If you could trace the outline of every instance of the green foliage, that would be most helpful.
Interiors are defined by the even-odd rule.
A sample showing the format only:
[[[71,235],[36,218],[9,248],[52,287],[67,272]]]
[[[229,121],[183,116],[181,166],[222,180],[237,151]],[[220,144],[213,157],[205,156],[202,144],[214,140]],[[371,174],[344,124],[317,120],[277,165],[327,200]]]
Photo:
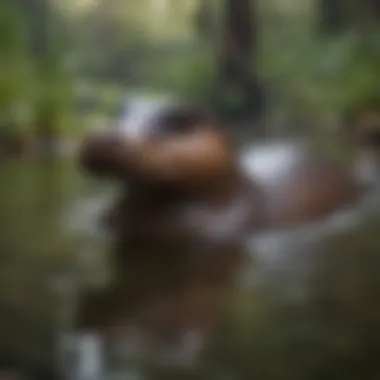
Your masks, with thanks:
[[[28,55],[27,39],[22,27],[21,19],[14,10],[3,5],[0,9],[0,53],[1,57],[0,64],[0,113],[1,119],[0,126],[3,132],[10,125],[21,127],[25,127],[29,120],[29,105],[32,95],[34,62]]]
[[[223,107],[234,106],[241,101],[232,90],[221,89],[216,66],[217,37],[220,31],[221,4],[217,1],[203,2],[192,0],[168,1],[168,7],[159,10],[148,0],[126,5],[125,2],[100,0],[80,9],[66,0],[62,0],[57,3],[65,12],[59,19],[75,38],[74,51],[76,75],[88,83],[104,83],[90,93],[93,112],[112,115],[121,93],[130,92],[133,88],[148,87],[158,91],[171,92],[206,103],[216,102],[223,93]],[[341,109],[378,90],[376,83],[380,69],[378,63],[380,39],[375,33],[363,35],[353,31],[344,36],[319,39],[313,34],[313,23],[310,5],[301,6],[304,2],[294,5],[299,11],[286,12],[264,1],[260,9],[260,50],[255,58],[259,65],[259,72],[266,80],[272,105],[271,115],[282,114],[287,121],[296,118],[321,124],[331,117],[336,117]],[[44,54],[30,54],[38,38],[44,31],[36,26],[36,36],[27,37],[28,25],[41,24],[41,12],[28,13],[26,10],[37,6],[33,0],[29,0],[23,5],[21,0],[16,1],[17,8],[9,1],[0,10],[0,103],[2,126],[7,125],[13,130],[35,127],[39,129],[49,128],[51,132],[68,131],[77,125],[73,105],[77,85],[67,62],[72,46],[63,46],[54,33]],[[53,11],[49,24],[57,22]],[[113,86],[118,87],[118,91],[107,90]]]
[[[53,132],[58,132],[72,124],[71,116],[73,93],[73,84],[70,74],[65,66],[65,54],[57,51],[38,57],[32,55],[26,32],[24,20],[17,8],[3,5],[0,9],[0,53],[1,57],[0,66],[0,111],[2,132],[8,134],[17,134],[22,131],[33,130],[37,132],[42,128],[47,128]]]
[[[324,124],[331,118],[336,120],[341,110],[366,98],[377,95],[379,91],[378,80],[380,69],[379,63],[380,51],[380,30],[373,29],[366,31],[351,29],[345,34],[318,38],[313,29],[313,20],[305,13],[298,15],[277,14],[276,17],[264,15],[262,23],[263,31],[263,36],[259,58],[260,62],[260,71],[270,84],[273,90],[271,94],[274,112],[283,112],[289,120],[296,115],[302,119],[319,125]]]
[[[53,133],[62,132],[65,128],[70,127],[73,108],[74,89],[72,79],[65,66],[65,56],[59,53],[53,53],[40,61],[38,66],[36,90],[34,102],[35,115],[34,124],[36,128],[49,133]]]
[[[217,84],[217,77],[215,67],[215,61],[210,53],[199,47],[199,50],[186,52],[178,55],[170,59],[165,58],[155,64],[148,72],[150,80],[154,87],[167,91],[175,93],[188,98],[202,102],[210,101],[213,97]]]

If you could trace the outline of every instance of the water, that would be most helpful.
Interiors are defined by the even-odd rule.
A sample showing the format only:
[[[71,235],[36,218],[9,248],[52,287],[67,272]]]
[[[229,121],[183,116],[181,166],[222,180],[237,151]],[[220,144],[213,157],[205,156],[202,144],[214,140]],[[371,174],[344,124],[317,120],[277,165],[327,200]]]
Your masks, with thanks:
[[[131,342],[129,359],[119,363],[114,356],[115,369],[122,370],[123,378],[156,379],[253,379],[348,379],[379,378],[380,370],[375,354],[378,350],[380,325],[380,309],[378,302],[380,283],[378,274],[380,239],[378,235],[378,198],[374,196],[356,210],[347,210],[324,223],[285,233],[274,232],[251,238],[246,262],[238,271],[237,279],[226,291],[210,286],[210,274],[219,272],[220,268],[206,259],[198,265],[196,261],[176,264],[161,260],[150,266],[145,262],[135,263],[129,273],[132,294],[137,294],[138,303],[150,299],[152,288],[156,289],[157,300],[162,300],[163,291],[177,283],[176,270],[189,281],[191,291],[178,308],[171,312],[159,303],[134,316],[129,322],[130,329],[124,332]],[[52,366],[54,359],[53,345],[57,332],[69,329],[74,316],[78,293],[86,286],[100,287],[109,280],[106,251],[107,239],[95,222],[102,209],[113,196],[113,189],[83,177],[77,172],[74,162],[68,159],[55,162],[39,161],[12,161],[1,164],[0,223],[1,264],[0,269],[0,353],[7,352],[31,363]],[[205,314],[195,312],[212,306],[216,296],[221,300],[211,335],[207,337],[206,355],[200,365],[171,366],[170,339],[162,346],[162,336],[156,337],[161,350],[151,351],[152,362],[143,364],[136,356],[136,346],[142,348],[152,337],[137,333],[140,320],[144,317],[148,324],[161,314],[159,329],[173,325],[190,314],[193,319],[204,318]],[[196,348],[198,339],[195,331],[188,338]],[[172,346],[180,354],[178,347],[191,347],[190,343],[182,344]],[[155,310],[166,311],[157,314]]]
[[[57,279],[74,271],[78,257],[78,250],[83,246],[89,249],[96,244],[89,239],[74,237],[67,228],[62,228],[62,218],[76,201],[99,191],[99,186],[84,179],[80,176],[71,160],[53,161],[13,160],[0,162],[0,173],[2,180],[0,191],[0,255],[0,307],[2,311],[0,319],[0,354],[14,356],[19,360],[34,366],[52,365],[52,343],[57,321],[57,314],[61,313],[63,302],[62,297],[57,295]]]

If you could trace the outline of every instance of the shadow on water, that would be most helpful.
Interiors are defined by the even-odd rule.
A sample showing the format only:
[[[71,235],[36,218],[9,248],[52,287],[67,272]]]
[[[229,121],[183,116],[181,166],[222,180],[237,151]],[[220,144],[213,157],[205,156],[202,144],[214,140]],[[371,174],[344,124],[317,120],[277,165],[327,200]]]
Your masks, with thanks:
[[[131,263],[126,281],[131,289],[126,293],[129,330],[125,332],[133,344],[123,349],[130,357],[122,363],[124,372],[144,378],[273,379],[376,379],[380,377],[377,355],[379,351],[380,309],[378,302],[380,283],[378,272],[380,245],[378,226],[380,216],[379,197],[375,194],[359,206],[318,225],[282,233],[275,232],[253,238],[245,251],[246,259],[236,271],[237,276],[226,286],[221,286],[223,264],[218,267],[210,260],[142,260]],[[0,352],[7,352],[23,363],[52,367],[54,362],[54,338],[59,330],[69,329],[75,314],[76,292],[86,286],[98,288],[107,283],[110,272],[107,268],[107,241],[95,224],[99,214],[113,197],[112,190],[81,177],[70,160],[63,160],[53,164],[38,162],[8,162],[0,167],[3,184],[0,199],[1,244],[0,289]],[[156,364],[168,363],[168,356],[180,353],[181,344],[170,334],[198,324],[211,329],[203,352],[201,365],[194,369],[144,364],[135,355],[141,342],[149,340],[152,348],[156,344],[156,352],[167,355],[156,356]],[[138,326],[143,326],[148,334],[139,333]],[[224,268],[232,268],[232,264],[227,260]],[[198,342],[193,334],[193,347]]]

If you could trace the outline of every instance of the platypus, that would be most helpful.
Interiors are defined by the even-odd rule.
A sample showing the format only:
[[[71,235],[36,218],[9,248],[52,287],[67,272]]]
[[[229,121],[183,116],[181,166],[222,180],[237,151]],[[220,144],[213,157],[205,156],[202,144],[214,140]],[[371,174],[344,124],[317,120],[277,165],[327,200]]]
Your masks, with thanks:
[[[242,261],[241,244],[257,233],[301,227],[322,220],[335,212],[355,204],[366,190],[363,181],[354,174],[342,168],[330,158],[319,153],[301,141],[251,145],[239,150],[234,147],[221,120],[201,106],[182,102],[137,100],[124,105],[116,121],[116,127],[86,137],[80,152],[80,165],[90,175],[119,183],[121,195],[104,217],[105,225],[118,243],[111,252],[116,259],[117,272],[114,284],[103,291],[85,295],[78,310],[77,329],[82,332],[100,332],[112,337],[117,326],[127,326],[127,338],[134,353],[138,348],[138,342],[155,337],[162,343],[156,347],[162,361],[169,346],[172,357],[194,357],[215,326],[227,292]],[[82,353],[90,362],[98,362],[90,354]],[[166,255],[168,246],[174,249],[175,255]],[[131,250],[138,254],[130,260]],[[141,255],[147,250],[155,255]],[[81,370],[87,371],[85,364]]]
[[[345,170],[332,160],[314,150],[303,142],[274,143],[261,146],[253,146],[238,152],[232,145],[220,120],[200,106],[181,103],[136,101],[128,104],[119,115],[116,127],[104,133],[90,136],[85,140],[80,157],[81,166],[92,175],[106,177],[120,182],[123,189],[121,198],[106,217],[111,229],[131,238],[154,239],[184,239],[191,242],[200,239],[217,242],[236,241],[259,230],[291,228],[322,219],[337,210],[356,202],[363,192],[363,184],[355,175]]]

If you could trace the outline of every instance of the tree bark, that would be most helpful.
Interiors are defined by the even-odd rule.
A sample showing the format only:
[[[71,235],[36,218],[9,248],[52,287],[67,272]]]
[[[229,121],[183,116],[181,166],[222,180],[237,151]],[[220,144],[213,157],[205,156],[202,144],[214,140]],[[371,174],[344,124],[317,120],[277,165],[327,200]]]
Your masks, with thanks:
[[[318,5],[318,21],[321,32],[330,35],[341,33],[353,28],[358,27],[359,29],[377,27],[380,22],[380,0],[352,0],[348,1],[342,0],[319,0]]]
[[[380,0],[371,0],[373,13],[376,18],[377,22],[380,23]]]
[[[263,109],[263,92],[261,87],[258,82],[258,77],[253,63],[255,58],[254,54],[257,46],[257,26],[250,0],[225,0],[222,36],[222,42],[219,65],[221,81],[226,91],[233,91],[241,100],[236,111],[242,116],[246,116],[255,117],[260,115]]]
[[[319,19],[318,21],[320,29],[322,33],[330,35],[342,32],[347,26],[347,16],[344,7],[345,3],[341,0],[319,0],[318,9],[318,15]]]

